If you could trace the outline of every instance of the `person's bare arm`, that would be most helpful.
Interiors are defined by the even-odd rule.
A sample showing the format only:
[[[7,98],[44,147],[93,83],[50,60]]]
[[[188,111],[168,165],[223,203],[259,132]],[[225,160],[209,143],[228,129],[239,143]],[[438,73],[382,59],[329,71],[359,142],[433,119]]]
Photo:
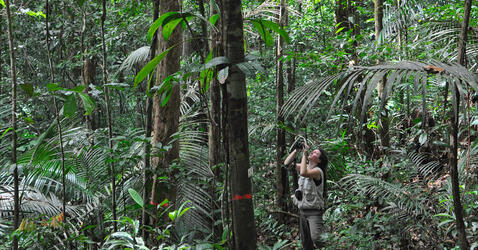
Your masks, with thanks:
[[[297,153],[297,149],[294,149],[288,156],[285,160],[284,163],[284,165],[288,166],[294,159],[296,156],[298,152]]]
[[[300,168],[299,172],[301,176],[311,178],[316,178],[314,179],[320,180],[320,171],[316,168],[311,169],[307,168],[306,160],[309,148],[309,147],[306,143],[304,146],[303,152],[302,159],[299,165],[300,167]]]

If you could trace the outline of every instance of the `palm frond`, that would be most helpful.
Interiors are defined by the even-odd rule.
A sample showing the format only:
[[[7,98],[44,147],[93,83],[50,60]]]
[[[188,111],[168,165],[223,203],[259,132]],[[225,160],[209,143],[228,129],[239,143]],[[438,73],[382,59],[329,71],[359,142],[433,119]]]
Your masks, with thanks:
[[[426,93],[427,81],[429,77],[438,77],[447,80],[451,86],[457,86],[462,98],[466,84],[478,91],[478,85],[476,76],[466,68],[455,63],[448,64],[443,62],[433,61],[426,63],[410,61],[403,61],[392,64],[384,64],[366,67],[362,66],[353,67],[347,71],[339,73],[338,75],[326,77],[298,88],[293,92],[282,108],[281,113],[286,117],[296,113],[295,120],[297,121],[301,116],[304,120],[310,111],[318,101],[324,90],[335,85],[338,90],[329,112],[329,116],[336,107],[340,97],[344,94],[344,90],[349,89],[344,96],[348,98],[350,94],[349,91],[356,90],[355,96],[353,100],[351,114],[355,114],[357,107],[361,105],[360,117],[362,121],[374,90],[383,77],[387,75],[386,89],[382,95],[381,108],[386,104],[386,100],[393,93],[393,85],[400,83],[413,83],[413,88],[417,91],[421,89],[422,95]],[[458,114],[458,108],[455,104],[455,113]],[[426,96],[422,96],[424,105]],[[344,106],[347,99],[343,99]],[[454,92],[454,87],[450,89]]]
[[[120,72],[125,70],[130,71],[135,67],[135,66],[140,67],[146,63],[149,60],[150,46],[143,46],[130,53],[126,59],[124,60],[119,69]]]
[[[422,4],[414,0],[408,0],[406,1],[401,1],[400,6],[395,6],[385,5],[383,23],[383,28],[379,36],[378,45],[386,41],[391,42],[398,36],[400,30],[410,26],[418,21],[423,15],[423,9]]]
[[[416,217],[427,213],[426,209],[419,195],[414,194],[416,189],[409,186],[404,186],[398,183],[390,183],[375,177],[358,174],[351,174],[344,177],[341,181],[347,189],[365,196],[377,199],[382,199],[393,204],[410,215]]]

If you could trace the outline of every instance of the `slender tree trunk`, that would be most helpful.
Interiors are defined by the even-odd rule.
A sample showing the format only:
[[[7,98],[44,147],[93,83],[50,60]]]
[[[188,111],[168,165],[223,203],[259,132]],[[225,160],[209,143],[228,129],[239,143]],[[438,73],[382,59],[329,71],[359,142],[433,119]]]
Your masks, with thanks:
[[[229,76],[226,83],[227,91],[227,122],[229,138],[234,138],[230,141],[228,150],[230,158],[231,178],[232,211],[234,242],[235,249],[256,249],[256,232],[254,220],[251,179],[248,175],[248,170],[250,166],[249,158],[248,137],[247,108],[247,100],[245,76],[235,64],[243,62],[244,58],[243,23],[242,17],[241,4],[241,0],[224,0],[223,3],[225,40],[226,54],[231,64],[229,71]]]
[[[216,78],[218,70],[216,69],[209,88],[210,100],[208,137],[209,163],[210,168],[214,168],[214,176],[215,176],[213,184],[211,188],[211,197],[213,197],[211,206],[214,211],[219,211],[220,208],[216,202],[217,198],[216,181],[222,182],[223,181],[220,163],[223,162],[221,156],[221,103],[220,84]],[[224,55],[222,47],[220,44],[221,33],[212,29],[209,35],[210,39],[209,47],[213,54],[213,57],[223,56]],[[219,238],[222,234],[222,228],[220,224],[215,227],[214,224],[212,228],[214,234]],[[211,15],[218,14],[211,0],[210,7],[210,11]],[[213,221],[218,221],[220,218],[220,213],[213,213]],[[221,30],[220,21],[215,24],[219,31]]]
[[[143,186],[143,201],[147,201],[151,195],[152,181],[149,177],[153,175],[153,172],[151,166],[151,160],[150,156],[151,150],[151,144],[152,143],[148,142],[145,144],[144,163],[143,183],[145,183]],[[152,133],[152,110],[153,104],[151,96],[148,88],[147,92],[146,107],[145,138],[150,138]],[[150,49],[150,60],[154,59],[156,52],[157,45],[158,39],[158,32],[156,32],[153,37]],[[153,22],[159,18],[159,0],[152,0],[153,6]],[[143,206],[142,213],[142,225],[144,226],[150,224],[150,216],[148,215],[146,206]],[[142,233],[143,238],[146,242],[149,236],[147,230],[143,226]],[[151,73],[148,79],[155,76]]]
[[[10,61],[12,85],[12,110],[11,114],[12,138],[12,143],[11,160],[14,165],[13,177],[14,179],[14,216],[13,229],[16,230],[19,225],[20,213],[19,180],[17,162],[17,125],[16,116],[17,94],[16,74],[15,61],[14,35],[12,31],[12,21],[10,9],[10,4],[9,0],[5,0],[6,9],[7,17],[7,23],[8,41],[10,53]],[[17,236],[13,236],[13,249],[18,249],[18,240]]]
[[[459,122],[459,118],[460,96],[456,83],[451,87],[455,88],[453,92],[456,100],[456,107],[453,108],[458,112],[452,112],[453,116],[451,120],[452,130],[450,134],[450,172],[452,183],[452,189],[454,208],[456,220],[456,226],[458,233],[460,249],[469,249],[469,244],[467,240],[464,222],[464,212],[461,200],[459,187],[458,166],[458,144]],[[465,64],[467,34],[469,22],[472,0],[466,0],[464,7],[464,17],[458,47],[458,57],[457,59],[458,63],[464,66]]]
[[[60,116],[59,114],[58,105],[56,101],[56,98],[53,94],[54,107],[55,109],[56,123],[59,136],[59,142],[61,158],[62,168],[62,206],[63,220],[65,223],[67,219],[66,206],[66,178],[65,163],[63,143],[63,137],[62,130],[60,122]],[[50,80],[53,84],[55,81],[55,77],[52,58],[50,47],[49,21],[50,13],[50,9],[49,2],[50,1],[46,0],[46,16],[45,20],[46,30],[46,38],[45,36],[46,41],[47,53],[49,65],[50,75]]]
[[[109,155],[111,159],[113,156],[112,133],[112,121],[111,117],[110,96],[110,90],[108,86],[106,86],[107,82],[107,59],[105,39],[105,29],[104,25],[106,18],[107,13],[106,8],[106,0],[103,0],[102,3],[101,30],[102,52],[102,62],[103,74],[102,76],[105,95],[106,111],[108,130],[108,137]],[[117,230],[117,218],[116,195],[116,174],[113,162],[111,160],[109,166],[110,170],[112,189],[112,207],[113,225],[113,229],[115,233]]]
[[[154,96],[153,105],[154,119],[152,144],[157,146],[160,141],[163,147],[171,143],[171,136],[178,131],[179,119],[180,91],[178,84],[173,84],[169,100],[163,108],[161,105],[161,97],[156,93]],[[153,156],[153,168],[156,169],[160,167],[166,169],[169,174],[169,185],[160,187],[160,183],[157,180],[157,175],[155,172],[153,180],[151,199],[152,203],[156,204],[166,198],[172,202],[176,201],[176,181],[174,178],[174,173],[168,170],[171,163],[179,157],[179,145],[177,140],[172,143],[172,148],[162,154],[161,158]],[[165,57],[161,62],[157,71],[156,80],[156,84],[159,85],[167,77],[180,69],[180,64],[181,46],[175,46]],[[179,44],[181,37],[180,29],[176,28],[170,38],[166,42],[162,37],[158,39],[158,54],[175,45]],[[160,15],[168,12],[181,10],[180,1],[176,0],[160,0]]]
[[[284,117],[279,113],[284,103],[284,83],[283,62],[282,58],[284,54],[283,50],[284,43],[283,38],[279,35],[277,40],[276,63],[276,113],[277,117],[276,144],[276,200],[278,207],[283,211],[287,211],[286,193],[287,191],[287,169],[283,167],[283,162],[286,150],[285,143],[285,131],[280,127],[284,125]],[[286,16],[286,0],[281,0],[280,3],[279,26],[284,27]],[[280,219],[282,222],[285,218],[285,214],[280,214]]]
[[[288,71],[287,76],[288,81],[287,82],[287,94],[289,95],[295,90],[296,84],[296,68],[297,58],[294,56],[291,61],[289,61]],[[293,190],[296,190],[298,187],[298,174],[295,167],[291,167],[293,168],[288,168],[290,169],[290,173],[292,176],[292,182]],[[298,14],[302,16],[302,4],[298,2]],[[288,126],[294,129],[295,125],[291,122],[290,123],[289,121]],[[294,141],[294,140],[293,136],[290,141]],[[295,47],[293,50],[296,51]]]
[[[379,133],[382,149],[387,148],[390,146],[389,126],[389,122],[388,111],[384,104],[383,110],[379,113],[380,122]],[[375,0],[374,7],[375,32],[375,36],[377,44],[379,44],[380,34],[383,28],[383,0]],[[385,94],[384,89],[385,91],[387,80],[387,76],[383,76],[383,78],[379,82],[378,87],[378,91],[380,99],[384,99],[386,97],[381,94]],[[377,64],[381,62],[378,59]]]

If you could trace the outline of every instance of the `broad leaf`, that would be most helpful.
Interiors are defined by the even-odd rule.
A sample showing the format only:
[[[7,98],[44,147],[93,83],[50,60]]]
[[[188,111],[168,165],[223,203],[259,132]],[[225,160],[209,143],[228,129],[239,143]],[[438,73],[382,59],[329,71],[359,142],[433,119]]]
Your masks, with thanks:
[[[96,105],[94,101],[91,97],[86,94],[81,92],[77,92],[77,93],[81,99],[83,103],[85,110],[85,114],[83,115],[90,115],[92,112],[96,107]]]
[[[128,191],[131,196],[136,203],[142,207],[144,207],[144,202],[140,194],[135,190],[131,188],[129,188]]]
[[[134,84],[134,88],[136,88],[139,83],[145,79],[148,75],[161,61],[167,54],[170,50],[174,48],[176,46],[172,46],[157,56],[152,60],[145,65],[136,76],[135,79]]]
[[[218,77],[217,75],[218,81],[222,84],[224,84],[228,77],[229,69],[229,67],[226,67],[222,69],[218,72]]]
[[[76,112],[77,107],[76,98],[75,94],[69,94],[65,102],[63,110],[64,114],[65,117],[69,118],[74,116]]]
[[[167,18],[179,16],[179,13],[177,12],[167,12],[159,17],[152,25],[150,28],[149,28],[147,37],[149,42],[151,42],[152,38],[156,31],[160,26],[163,26],[163,23],[166,19],[171,20]]]
[[[209,22],[214,26],[219,18],[219,14],[215,14],[213,15],[209,18]]]

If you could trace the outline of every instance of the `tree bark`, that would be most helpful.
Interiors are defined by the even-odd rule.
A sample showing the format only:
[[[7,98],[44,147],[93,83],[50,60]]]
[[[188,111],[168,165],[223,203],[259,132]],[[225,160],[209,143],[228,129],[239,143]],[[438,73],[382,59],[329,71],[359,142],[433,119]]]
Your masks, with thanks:
[[[112,138],[112,124],[110,102],[110,89],[106,86],[107,82],[107,69],[106,71],[107,63],[107,59],[105,39],[105,28],[104,26],[106,18],[107,13],[106,8],[106,0],[102,0],[101,31],[102,53],[102,66],[103,70],[102,75],[103,84],[105,96],[106,111],[108,131],[108,140],[109,154],[111,159],[113,156],[112,149],[113,151]],[[118,230],[117,225],[117,219],[116,196],[116,173],[113,162],[110,161],[109,165],[111,177],[112,191],[112,195],[111,199],[112,203],[113,229],[115,233]]]
[[[151,167],[151,143],[146,142],[145,145],[144,161],[143,182],[144,182],[143,189],[143,201],[147,201],[151,194],[153,180],[148,177],[153,175]],[[147,92],[146,107],[145,138],[150,138],[152,133],[152,123],[153,125],[152,110],[153,103],[152,101],[151,94]],[[148,232],[144,226],[146,225],[150,225],[150,217],[147,212],[147,207],[143,205],[142,212],[142,223],[143,227],[142,232],[142,236],[145,241],[147,241],[149,236]],[[151,43],[150,50],[150,60],[153,60],[156,54],[156,51],[158,39],[158,32],[155,32]],[[152,0],[153,6],[153,22],[159,18],[159,0]],[[153,73],[150,73],[149,77],[154,77]]]
[[[451,123],[450,144],[450,172],[452,183],[452,189],[454,208],[456,220],[456,226],[458,234],[460,249],[469,249],[469,244],[467,240],[464,222],[464,212],[461,200],[459,187],[458,166],[458,144],[459,122],[460,95],[456,83],[451,88],[455,88],[453,92],[456,100],[456,106],[452,108],[457,111],[452,113]],[[466,49],[467,33],[469,22],[472,0],[466,0],[464,7],[464,17],[458,45],[458,55],[457,62],[464,66],[465,64]]]
[[[379,131],[379,135],[382,149],[390,147],[389,124],[388,111],[384,104],[383,110],[379,114],[379,120],[380,124]],[[383,28],[383,0],[375,0],[374,4],[375,36],[376,42],[378,45],[380,34]],[[378,88],[379,98],[382,99],[386,98],[382,94],[386,93],[382,90],[386,89],[387,77],[386,75],[379,81]],[[377,64],[379,64],[381,60],[377,60]]]
[[[14,179],[14,216],[13,229],[15,230],[19,227],[20,209],[19,185],[19,181],[17,161],[17,125],[16,116],[17,96],[17,92],[15,60],[14,35],[12,29],[12,21],[10,9],[10,4],[9,0],[5,0],[6,9],[7,17],[7,25],[8,41],[10,53],[10,71],[12,82],[12,108],[11,115],[12,137],[12,143],[11,160],[14,165],[13,177]],[[18,249],[18,240],[17,236],[13,236],[13,249]]]
[[[232,215],[233,223],[234,249],[256,249],[256,232],[254,220],[252,197],[252,189],[251,180],[248,176],[248,171],[250,164],[249,159],[248,136],[247,109],[247,100],[245,74],[234,64],[244,62],[243,20],[240,0],[223,0],[223,5],[225,41],[225,47],[226,55],[230,62],[229,76],[226,82],[227,92],[227,128],[229,138],[234,139],[229,142],[229,153],[231,173]]]
[[[279,113],[284,103],[284,77],[283,62],[282,58],[284,54],[283,50],[284,43],[283,38],[278,34],[276,57],[276,124],[277,122],[276,137],[276,201],[279,208],[283,211],[287,211],[286,193],[288,188],[287,168],[282,167],[286,149],[285,142],[285,131],[280,127],[284,125],[284,117]],[[286,0],[281,0],[280,3],[279,26],[283,27],[286,19]],[[285,218],[285,214],[280,214],[279,217],[282,222]]]
[[[157,171],[154,173],[151,196],[151,201],[154,205],[166,198],[170,201],[174,203],[176,199],[176,186],[173,172],[168,169],[172,162],[179,157],[179,146],[178,141],[172,142],[171,136],[178,131],[179,120],[180,94],[179,84],[172,82],[172,88],[169,100],[162,108],[161,101],[161,97],[155,92],[153,102],[153,116],[154,116],[152,145],[155,146],[161,143],[162,147],[172,143],[172,148],[158,157],[159,151],[155,150],[157,153],[153,155],[152,163],[154,169],[163,168],[168,173],[169,181],[168,185],[160,185],[157,181]],[[156,75],[156,85],[161,84],[165,78],[179,70],[180,66],[181,46],[175,46],[165,57],[160,63]],[[158,40],[158,54],[175,45],[179,44],[181,38],[180,27],[177,27],[169,39],[166,42],[162,36]],[[160,15],[173,11],[181,11],[180,0],[160,0]]]

